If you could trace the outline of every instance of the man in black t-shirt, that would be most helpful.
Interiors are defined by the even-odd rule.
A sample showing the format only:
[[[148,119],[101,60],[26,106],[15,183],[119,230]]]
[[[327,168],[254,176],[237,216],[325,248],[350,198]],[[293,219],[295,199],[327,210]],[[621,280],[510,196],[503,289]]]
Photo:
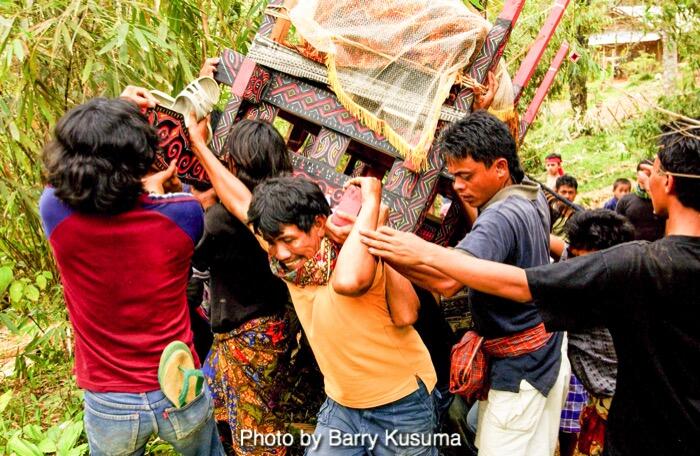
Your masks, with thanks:
[[[643,454],[685,456],[700,455],[700,370],[696,368],[700,353],[700,326],[694,316],[700,291],[700,132],[697,125],[675,125],[662,136],[660,150],[652,167],[644,166],[651,174],[645,183],[650,192],[655,214],[667,219],[666,237],[654,242],[635,241],[559,263],[527,269],[476,259],[423,241],[413,235],[386,228],[363,233],[363,241],[370,246],[370,252],[391,262],[411,266],[426,265],[437,269],[473,289],[523,303],[534,300],[549,331],[574,330],[601,325],[607,326],[613,338],[619,361],[617,387],[609,416],[605,453],[609,455],[639,455]]]
[[[635,229],[635,240],[641,240],[654,241],[664,236],[665,220],[656,215],[652,206],[652,202],[645,183],[648,179],[648,170],[643,169],[642,165],[650,165],[653,163],[649,160],[643,160],[637,166],[637,182],[632,192],[620,199],[615,208],[616,212],[628,218]]]

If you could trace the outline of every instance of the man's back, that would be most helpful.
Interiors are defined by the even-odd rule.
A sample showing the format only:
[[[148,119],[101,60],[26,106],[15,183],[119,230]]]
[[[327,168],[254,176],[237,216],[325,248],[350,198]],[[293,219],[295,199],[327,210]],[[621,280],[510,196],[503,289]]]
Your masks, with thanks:
[[[79,387],[95,392],[145,392],[159,389],[157,374],[159,358],[164,347],[173,340],[191,341],[185,291],[190,263],[194,245],[201,235],[203,223],[201,206],[190,196],[175,194],[165,197],[141,196],[134,209],[117,215],[87,215],[73,211],[56,197],[52,188],[46,188],[40,200],[40,211],[44,227],[59,266],[68,310],[76,335],[75,368]]]

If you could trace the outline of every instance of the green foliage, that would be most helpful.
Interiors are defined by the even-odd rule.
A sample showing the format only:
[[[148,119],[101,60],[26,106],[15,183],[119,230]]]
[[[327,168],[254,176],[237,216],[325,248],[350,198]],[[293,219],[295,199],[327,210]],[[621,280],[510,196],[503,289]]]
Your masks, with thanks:
[[[71,376],[72,358],[72,339],[56,269],[42,230],[37,207],[42,186],[40,154],[55,123],[67,110],[95,96],[117,96],[128,83],[175,93],[194,78],[205,57],[218,55],[226,47],[244,52],[260,22],[264,0],[178,0],[147,2],[132,0],[109,1],[81,0],[0,0],[0,198],[4,202],[0,228],[0,355],[0,378],[0,454],[44,454],[74,455],[87,453],[82,430],[81,395]],[[157,442],[151,445],[156,453],[168,446]]]
[[[662,31],[676,44],[680,60],[687,62],[692,70],[700,70],[700,3],[696,0],[661,1],[648,0],[641,2],[649,8],[645,17],[649,30]],[[660,14],[655,14],[652,8],[660,9]]]
[[[80,443],[80,439],[83,429],[82,415],[72,419],[50,427],[45,430],[37,424],[26,425],[21,430],[17,430],[11,433],[6,445],[6,452],[20,456],[41,456],[45,454],[55,454],[59,456],[80,456],[88,453],[88,443]]]
[[[562,42],[567,41],[570,45],[570,51],[575,51],[580,57],[576,63],[571,63],[567,58],[563,63],[560,71],[549,93],[550,97],[559,95],[572,77],[582,74],[591,79],[599,76],[601,70],[592,58],[590,49],[585,45],[588,35],[600,31],[609,21],[605,13],[610,2],[604,0],[593,0],[589,1],[571,0],[569,5],[529,84],[524,90],[520,105],[524,111],[542,80]],[[527,1],[504,53],[511,75],[515,74],[535,38],[541,29],[555,1],[551,0],[531,0]],[[503,1],[498,2],[489,2],[487,10],[489,19],[493,22],[503,7]],[[578,36],[581,32],[586,36],[584,44],[579,43]]]

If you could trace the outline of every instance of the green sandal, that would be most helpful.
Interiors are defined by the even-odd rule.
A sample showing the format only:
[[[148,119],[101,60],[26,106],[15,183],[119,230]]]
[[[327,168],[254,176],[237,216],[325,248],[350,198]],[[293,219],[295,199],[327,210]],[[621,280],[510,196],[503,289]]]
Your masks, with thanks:
[[[158,379],[161,389],[166,397],[178,408],[182,407],[194,400],[202,391],[204,379],[203,373],[199,370],[194,368],[194,360],[188,346],[184,343],[180,341],[172,341],[164,350],[161,356],[158,372]]]

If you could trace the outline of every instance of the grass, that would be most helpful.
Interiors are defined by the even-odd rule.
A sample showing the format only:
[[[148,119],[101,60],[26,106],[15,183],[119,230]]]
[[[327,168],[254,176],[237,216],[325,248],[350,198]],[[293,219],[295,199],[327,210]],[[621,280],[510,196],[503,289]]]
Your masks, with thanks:
[[[562,155],[564,171],[575,177],[579,184],[579,195],[577,202],[588,207],[598,207],[612,195],[612,184],[615,179],[625,177],[634,181],[636,165],[640,159],[649,157],[653,152],[655,145],[651,142],[640,139],[639,130],[647,127],[645,107],[635,102],[634,98],[642,94],[649,98],[660,92],[660,82],[652,79],[645,81],[632,81],[612,83],[604,81],[596,81],[589,86],[589,113],[582,125],[575,122],[566,99],[554,100],[546,105],[529,132],[520,153],[526,171],[536,178],[544,180],[545,176],[543,162],[545,155],[556,152]]]

